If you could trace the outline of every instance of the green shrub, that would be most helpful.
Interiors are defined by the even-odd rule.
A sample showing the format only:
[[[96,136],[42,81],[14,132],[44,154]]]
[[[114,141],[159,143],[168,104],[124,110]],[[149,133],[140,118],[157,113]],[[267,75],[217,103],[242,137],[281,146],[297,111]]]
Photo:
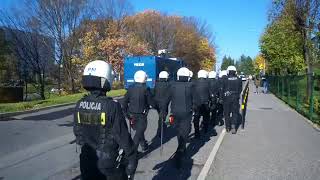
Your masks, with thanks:
[[[318,98],[317,97],[313,97],[314,107],[314,112],[319,113],[320,113],[320,102]]]

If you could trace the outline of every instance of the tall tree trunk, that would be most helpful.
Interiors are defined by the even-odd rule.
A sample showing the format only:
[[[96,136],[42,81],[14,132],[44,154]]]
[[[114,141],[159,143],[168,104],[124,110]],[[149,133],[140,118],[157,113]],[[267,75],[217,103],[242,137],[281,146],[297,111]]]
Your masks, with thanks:
[[[60,96],[61,94],[61,67],[62,61],[60,58],[58,65],[58,90]]]
[[[308,46],[308,42],[309,38],[308,36],[309,34],[307,29],[305,27],[303,30],[303,54],[305,63],[307,66],[307,71],[306,69],[307,77],[307,88],[306,90],[307,98],[308,100],[311,95],[312,89],[312,77],[313,71],[312,62],[310,58],[310,50]]]
[[[39,77],[40,85],[40,95],[43,100],[45,99],[45,85],[44,72],[40,73],[39,75],[40,79]]]

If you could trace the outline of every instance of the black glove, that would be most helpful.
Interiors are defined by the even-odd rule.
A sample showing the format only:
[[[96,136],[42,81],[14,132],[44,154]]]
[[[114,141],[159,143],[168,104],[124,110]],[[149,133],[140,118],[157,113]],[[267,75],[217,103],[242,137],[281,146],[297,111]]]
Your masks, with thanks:
[[[135,157],[134,159],[128,160],[128,165],[127,163],[126,171],[127,175],[133,177],[135,173],[138,163],[138,161]]]

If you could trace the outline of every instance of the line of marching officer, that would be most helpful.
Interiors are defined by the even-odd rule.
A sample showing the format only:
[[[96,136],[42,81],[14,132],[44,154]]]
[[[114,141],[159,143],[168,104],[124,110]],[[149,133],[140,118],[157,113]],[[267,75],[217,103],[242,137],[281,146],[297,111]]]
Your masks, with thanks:
[[[191,81],[192,76],[192,72],[185,67],[181,68],[177,71],[177,77],[176,81],[169,82],[169,74],[165,71],[160,72],[158,81],[157,81],[153,94],[146,85],[147,75],[144,71],[137,71],[134,76],[135,83],[129,88],[123,100],[122,106],[115,100],[106,96],[106,92],[111,90],[113,78],[113,71],[111,65],[103,61],[97,60],[89,63],[85,68],[82,81],[84,88],[91,93],[81,98],[76,105],[74,116],[74,133],[76,137],[76,144],[81,146],[80,161],[81,180],[94,179],[120,180],[129,179],[133,179],[134,174],[138,164],[137,151],[140,144],[142,151],[148,150],[148,145],[145,139],[144,134],[147,127],[147,116],[149,108],[155,108],[159,114],[157,135],[162,138],[163,133],[166,128],[165,120],[168,114],[168,107],[171,102],[171,110],[170,119],[177,131],[178,146],[175,154],[176,162],[180,163],[186,152],[186,145],[191,128],[192,118],[195,131],[195,139],[200,137],[200,126],[204,133],[208,132],[210,125],[214,128],[214,125],[223,125],[223,117],[224,115],[226,128],[228,132],[236,133],[236,122],[239,111],[239,99],[242,88],[242,82],[237,78],[235,66],[229,66],[227,71],[222,71],[217,79],[217,74],[213,71],[209,73],[203,69],[198,72],[198,79]],[[129,125],[135,130],[135,134],[132,140],[125,118],[129,120]],[[200,125],[200,120],[201,115],[203,118],[201,126]]]

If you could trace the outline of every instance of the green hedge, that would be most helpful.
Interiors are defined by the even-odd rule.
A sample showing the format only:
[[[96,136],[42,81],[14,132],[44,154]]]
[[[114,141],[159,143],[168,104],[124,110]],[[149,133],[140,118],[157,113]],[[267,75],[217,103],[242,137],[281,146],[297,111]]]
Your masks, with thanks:
[[[315,123],[320,124],[320,87],[319,89],[320,81],[320,77],[315,75],[300,75],[298,76],[268,76],[268,80],[271,92],[274,94],[293,108],[298,112],[308,118]],[[312,87],[312,93],[310,97],[307,96],[307,76],[311,76],[313,84]]]

